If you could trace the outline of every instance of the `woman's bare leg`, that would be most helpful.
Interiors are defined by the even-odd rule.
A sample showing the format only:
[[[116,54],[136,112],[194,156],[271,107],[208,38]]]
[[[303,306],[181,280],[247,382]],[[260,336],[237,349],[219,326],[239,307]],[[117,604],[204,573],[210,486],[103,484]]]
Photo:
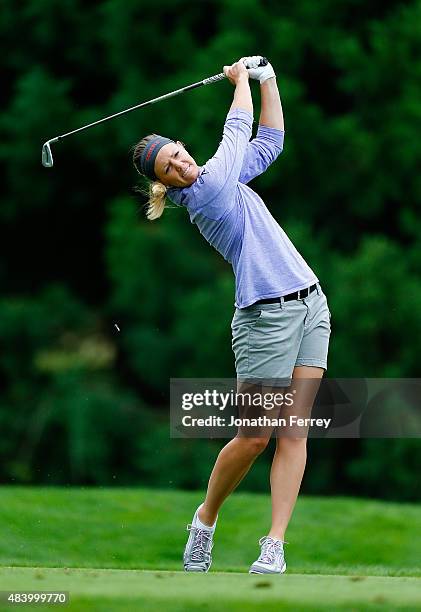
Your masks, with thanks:
[[[289,431],[282,437],[278,437],[276,449],[273,459],[270,476],[272,504],[272,524],[269,536],[284,540],[285,534],[299,491],[306,464],[306,437],[294,436],[294,432]],[[302,416],[310,416],[312,407],[324,372],[323,368],[302,366],[294,368],[293,377],[297,391],[294,402],[294,407],[290,408],[290,413]]]
[[[222,504],[227,497],[238,485],[247,473],[258,456],[266,448],[274,428],[258,427],[253,429],[240,427],[236,437],[224,446],[218,456],[210,477],[205,500],[198,514],[200,521],[209,526],[213,525]],[[260,385],[251,385],[238,380],[237,393],[242,394],[246,397],[253,397],[264,392],[264,388]],[[256,410],[252,404],[245,402],[238,405],[238,417],[256,417]]]
[[[238,485],[247,473],[258,455],[266,448],[269,438],[245,438],[235,437],[223,447],[218,456],[211,474],[205,500],[199,512],[199,519],[206,525],[212,526],[215,522],[219,510],[223,502],[228,496]]]

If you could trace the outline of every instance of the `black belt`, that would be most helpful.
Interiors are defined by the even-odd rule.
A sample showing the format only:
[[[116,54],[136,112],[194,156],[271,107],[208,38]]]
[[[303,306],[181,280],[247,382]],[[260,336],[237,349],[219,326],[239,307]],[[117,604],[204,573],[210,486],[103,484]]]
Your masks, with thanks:
[[[280,297],[269,298],[260,300],[254,303],[257,304],[261,304],[280,303],[282,298],[283,297],[283,301],[288,301],[307,298],[309,294],[315,290],[317,285],[313,283],[313,285],[309,287],[296,292]]]

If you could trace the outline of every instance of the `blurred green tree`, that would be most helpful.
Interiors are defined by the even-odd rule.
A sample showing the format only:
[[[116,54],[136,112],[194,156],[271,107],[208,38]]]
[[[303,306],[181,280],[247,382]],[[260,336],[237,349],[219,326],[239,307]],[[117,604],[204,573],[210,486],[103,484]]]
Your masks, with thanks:
[[[421,31],[421,0],[382,2],[300,0],[290,5],[269,0],[215,0],[187,3],[183,0],[164,0],[158,4],[105,0],[88,6],[79,0],[25,0],[19,4],[4,0],[0,14],[0,35],[3,42],[0,129],[1,196],[0,299],[0,372],[1,476],[3,480],[107,483],[115,471],[124,482],[166,483],[150,459],[150,448],[167,446],[165,457],[176,466],[199,455],[199,441],[164,443],[170,376],[234,376],[229,327],[233,310],[233,280],[230,268],[202,239],[182,209],[170,208],[159,222],[147,223],[140,213],[145,199],[131,192],[136,180],[128,151],[142,136],[153,131],[183,140],[200,164],[216,150],[233,89],[227,81],[200,89],[72,137],[55,147],[55,167],[49,172],[40,166],[41,143],[56,135],[220,71],[223,65],[254,52],[268,56],[277,71],[286,121],[285,150],[275,165],[252,183],[317,274],[329,298],[333,327],[328,376],[417,376],[421,294],[420,142],[417,136],[421,121],[419,43]],[[312,441],[312,460],[304,483],[307,491],[329,493],[337,491],[414,498],[416,491],[402,476],[416,478],[418,466],[409,460],[417,441],[396,441],[395,476],[388,481],[377,478],[383,465],[375,451],[386,456],[390,441]],[[202,486],[207,462],[177,480],[177,486]],[[253,84],[256,124],[259,112],[258,86]],[[202,443],[210,453],[220,443]],[[246,486],[257,487],[257,479],[249,476]],[[117,320],[122,329],[118,336],[113,326]]]

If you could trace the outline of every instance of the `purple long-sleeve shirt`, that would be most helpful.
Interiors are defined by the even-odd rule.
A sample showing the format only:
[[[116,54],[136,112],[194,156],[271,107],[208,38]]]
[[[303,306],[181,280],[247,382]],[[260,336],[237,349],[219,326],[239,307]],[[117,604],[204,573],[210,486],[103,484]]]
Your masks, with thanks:
[[[250,141],[253,118],[252,113],[236,107],[227,114],[222,140],[215,154],[200,170],[197,180],[187,188],[170,188],[167,195],[174,203],[186,206],[192,223],[196,224],[204,237],[233,267],[236,284],[235,306],[239,308],[244,308],[263,298],[276,297],[300,290],[318,281],[314,273],[272,216],[262,200],[246,183],[265,171],[283,150],[284,131],[259,125],[256,138]]]

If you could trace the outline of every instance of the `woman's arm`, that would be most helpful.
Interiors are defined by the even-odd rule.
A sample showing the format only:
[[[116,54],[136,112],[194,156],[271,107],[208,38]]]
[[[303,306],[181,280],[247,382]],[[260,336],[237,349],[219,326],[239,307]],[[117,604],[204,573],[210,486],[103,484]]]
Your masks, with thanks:
[[[242,77],[237,80],[232,104],[230,110],[237,108],[241,108],[253,114],[253,104],[249,82],[248,77]]]
[[[246,149],[252,133],[252,114],[253,108],[248,73],[244,65],[238,62],[230,66],[224,66],[224,72],[235,87],[233,100],[225,121],[222,139],[215,154],[207,161],[202,172],[190,188],[183,190],[189,200],[188,206],[207,217],[214,220],[218,220],[236,204],[235,193],[237,187]]]
[[[259,124],[269,127],[284,131],[284,121],[282,107],[279,93],[275,77],[266,80],[260,85],[261,93],[261,111],[259,120]]]
[[[283,114],[280,97],[275,77],[270,77],[260,84],[261,92],[261,111],[257,135],[248,145],[244,159],[243,166],[238,180],[243,183],[247,183],[251,180],[265,171],[276,159],[283,150],[284,130],[284,125]]]
[[[231,83],[235,85],[235,89],[233,101],[230,110],[237,108],[240,108],[253,114],[253,105],[249,81],[249,74],[243,62],[239,61],[231,66],[224,66],[224,72]]]

